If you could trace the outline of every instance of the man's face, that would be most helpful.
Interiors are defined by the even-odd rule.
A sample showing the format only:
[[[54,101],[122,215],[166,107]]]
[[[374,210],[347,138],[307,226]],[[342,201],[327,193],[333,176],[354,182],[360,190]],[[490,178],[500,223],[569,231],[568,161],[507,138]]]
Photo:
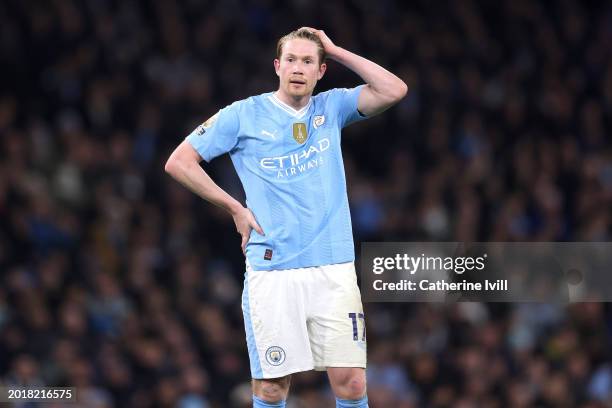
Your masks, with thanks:
[[[300,97],[311,95],[318,80],[322,78],[326,68],[326,64],[319,64],[319,59],[317,46],[313,41],[297,38],[288,41],[283,45],[281,58],[274,60],[275,71],[280,80],[280,89],[290,97]]]

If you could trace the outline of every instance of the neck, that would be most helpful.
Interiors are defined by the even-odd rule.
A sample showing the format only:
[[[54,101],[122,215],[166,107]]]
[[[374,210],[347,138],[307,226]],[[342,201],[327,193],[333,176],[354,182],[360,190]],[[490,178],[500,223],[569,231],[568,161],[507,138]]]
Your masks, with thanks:
[[[312,95],[296,96],[292,96],[288,95],[280,89],[275,92],[275,96],[283,102],[288,105],[297,110],[299,110],[305,106],[306,106],[311,96]]]

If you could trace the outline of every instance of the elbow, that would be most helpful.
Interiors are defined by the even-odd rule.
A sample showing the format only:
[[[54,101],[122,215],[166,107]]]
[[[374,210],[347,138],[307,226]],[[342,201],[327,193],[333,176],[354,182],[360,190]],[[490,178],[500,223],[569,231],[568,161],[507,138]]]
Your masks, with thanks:
[[[408,92],[408,87],[407,85],[404,81],[400,80],[395,88],[395,90],[393,96],[396,104],[398,102],[406,96]]]
[[[164,169],[166,173],[174,177],[177,172],[178,164],[176,159],[173,155],[171,156],[170,156],[165,165]]]
[[[400,102],[406,95],[408,91],[408,87],[405,82],[398,78],[397,80],[389,84],[388,88],[385,92],[380,95],[385,99],[385,103],[388,107],[396,104]]]
[[[402,95],[400,99],[404,98],[407,94],[409,89],[407,84],[403,81],[402,80],[401,87],[402,91]]]
[[[184,142],[173,151],[165,164],[164,168],[165,172],[174,178],[179,181],[184,178],[186,173],[190,172],[194,168],[199,165],[200,157],[196,151],[186,142]]]

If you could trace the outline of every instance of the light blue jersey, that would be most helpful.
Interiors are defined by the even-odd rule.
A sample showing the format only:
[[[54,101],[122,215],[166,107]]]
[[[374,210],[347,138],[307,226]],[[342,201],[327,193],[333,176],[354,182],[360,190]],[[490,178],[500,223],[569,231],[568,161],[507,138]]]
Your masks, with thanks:
[[[229,153],[246,194],[247,206],[254,214],[265,235],[252,231],[246,249],[247,258],[253,270],[289,269],[350,262],[354,260],[354,250],[344,168],[341,152],[341,128],[364,118],[357,110],[357,101],[362,86],[350,89],[335,89],[312,96],[307,105],[300,110],[296,110],[281,101],[271,92],[238,101],[222,109],[190,134],[186,139],[207,162],[224,153]]]

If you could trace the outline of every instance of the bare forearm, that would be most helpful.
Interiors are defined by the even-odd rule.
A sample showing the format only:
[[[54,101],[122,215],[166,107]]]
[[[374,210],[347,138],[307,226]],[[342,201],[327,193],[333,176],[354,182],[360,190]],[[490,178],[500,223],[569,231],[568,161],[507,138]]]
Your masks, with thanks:
[[[187,188],[202,198],[228,211],[232,216],[238,232],[242,236],[241,247],[244,254],[250,234],[252,228],[261,235],[265,235],[263,230],[256,220],[254,215],[250,209],[244,207],[236,200],[219,187],[206,173],[199,164],[202,158],[198,152],[187,141],[183,141],[173,152],[170,156],[165,166],[165,171]]]
[[[329,58],[338,62],[350,69],[362,78],[367,85],[376,93],[400,99],[406,94],[407,88],[406,84],[398,77],[381,66],[365,58],[340,47],[335,46],[333,50],[327,54]]]
[[[241,204],[222,189],[216,184],[200,166],[197,162],[191,162],[183,163],[179,161],[169,161],[166,167],[166,171],[176,180],[193,192],[202,198],[224,209],[234,216],[236,211],[243,208]]]

